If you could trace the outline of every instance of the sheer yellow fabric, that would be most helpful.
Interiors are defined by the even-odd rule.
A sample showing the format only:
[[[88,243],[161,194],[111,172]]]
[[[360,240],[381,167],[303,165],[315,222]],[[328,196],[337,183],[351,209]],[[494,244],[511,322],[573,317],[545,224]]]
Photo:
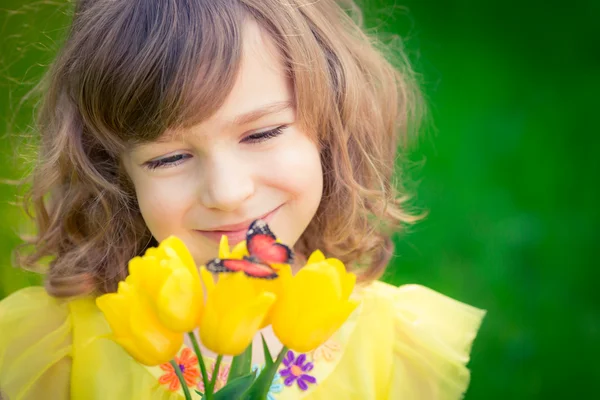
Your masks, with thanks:
[[[462,398],[468,386],[470,375],[467,366],[471,344],[486,312],[454,300],[427,288],[417,285],[406,285],[399,288],[380,282],[375,282],[359,292],[363,302],[355,327],[344,347],[344,351],[335,370],[306,397],[312,400],[322,400],[334,398],[355,399],[367,399],[453,400]]]
[[[46,295],[42,288],[29,288],[7,298],[0,303],[0,390],[11,399],[33,399],[50,398],[63,399],[68,398],[71,365],[72,339],[71,333],[72,327],[67,306]]]
[[[163,389],[156,380],[144,367],[133,360],[122,348],[105,337],[110,331],[107,323],[91,298],[74,300],[67,302],[54,299],[46,294],[43,288],[35,287],[21,290],[0,302],[0,390],[11,400],[67,399],[82,400],[158,399],[171,400],[180,399],[179,395]]]
[[[334,338],[339,344],[337,351],[324,359],[309,358],[316,365],[312,373],[318,382],[305,391],[285,386],[279,393],[272,393],[275,399],[293,400],[301,398],[315,400],[338,398],[351,399],[376,399],[447,400],[460,399],[469,384],[469,372],[466,366],[469,359],[469,349],[485,312],[453,300],[422,286],[408,285],[397,288],[377,281],[356,293],[364,301]],[[49,297],[42,288],[26,288],[0,301],[0,389],[11,400],[48,398],[54,400],[71,399],[78,400],[183,399],[181,392],[172,392],[158,382],[159,369],[145,367],[137,363],[121,348],[106,337],[109,332],[108,324],[91,299],[61,301]]]

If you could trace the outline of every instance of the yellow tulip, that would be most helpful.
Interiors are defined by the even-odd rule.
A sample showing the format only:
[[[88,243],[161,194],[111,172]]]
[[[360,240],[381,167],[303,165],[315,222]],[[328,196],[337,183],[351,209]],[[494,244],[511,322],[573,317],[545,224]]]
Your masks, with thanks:
[[[246,276],[243,272],[225,273],[219,274],[219,280],[215,283],[212,275],[205,267],[201,267],[200,274],[207,292],[205,307],[200,324],[200,337],[204,345],[215,353],[223,355],[237,355],[242,353],[251,342],[254,336],[262,325],[267,314],[275,301],[276,296],[272,293],[259,290],[254,283],[254,279]]]
[[[143,257],[135,257],[129,263],[129,269],[131,280],[138,289],[147,296],[161,323],[170,330],[183,333],[193,331],[199,324],[203,306],[203,293],[197,268],[191,255],[182,241],[176,237],[171,236],[160,243],[159,248],[149,248]]]
[[[314,251],[308,260],[306,265],[294,276],[286,270],[282,270],[278,279],[282,279],[282,289],[279,297],[273,308],[271,321],[275,334],[284,345],[293,350],[303,353],[313,350],[329,339],[334,332],[339,329],[359,303],[349,299],[355,284],[356,278],[354,274],[346,272],[345,266],[341,261],[334,258],[327,258],[319,251]]]
[[[183,334],[171,331],[163,326],[157,317],[147,297],[138,291],[132,283],[133,278],[129,277],[124,282],[120,282],[117,293],[112,293],[100,296],[96,300],[97,305],[104,314],[113,332],[112,338],[126,350],[131,356],[144,365],[153,366],[168,362],[172,359],[183,344]]]
[[[124,347],[135,359],[146,365],[157,365],[167,362],[173,358],[183,344],[183,333],[194,330],[199,324],[203,306],[203,293],[198,272],[192,257],[182,241],[175,237],[170,237],[161,242],[158,248],[149,248],[143,257],[134,257],[129,263],[129,275],[124,282],[120,282],[117,293],[109,293],[97,298],[96,303],[105,316],[113,332],[113,339]]]
[[[236,244],[233,249],[230,249],[227,235],[222,235],[219,247],[219,257],[222,259],[243,259],[244,257],[249,255],[245,240]],[[282,279],[278,278],[272,279],[263,279],[257,278],[251,280],[257,292],[271,292],[278,298],[282,288]],[[279,274],[284,273],[290,273],[291,269],[291,266],[287,264],[271,263],[271,267]],[[261,329],[269,325],[271,320],[273,307],[266,315],[260,326]]]

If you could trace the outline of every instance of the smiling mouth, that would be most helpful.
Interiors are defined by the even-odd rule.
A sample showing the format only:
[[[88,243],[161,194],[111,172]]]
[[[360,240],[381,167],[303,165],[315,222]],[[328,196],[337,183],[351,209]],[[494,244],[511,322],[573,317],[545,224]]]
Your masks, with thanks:
[[[246,221],[242,223],[222,226],[214,230],[196,230],[196,231],[207,238],[218,243],[223,235],[227,235],[230,245],[234,245],[246,239],[246,235],[248,228],[253,221],[257,219],[261,219],[268,223],[282,206],[279,206],[265,215]]]

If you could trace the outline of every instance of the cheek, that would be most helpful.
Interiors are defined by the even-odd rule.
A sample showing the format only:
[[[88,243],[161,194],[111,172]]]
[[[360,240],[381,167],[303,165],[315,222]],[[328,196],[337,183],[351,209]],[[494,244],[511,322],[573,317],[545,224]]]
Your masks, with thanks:
[[[150,231],[155,238],[160,241],[172,234],[177,234],[180,226],[190,202],[191,195],[181,188],[189,188],[189,185],[176,185],[176,188],[170,188],[166,182],[163,182],[159,185],[155,183],[137,186],[136,191],[139,207],[143,218]]]
[[[319,202],[321,197],[323,184],[322,171],[319,152],[315,144],[309,140],[306,136],[296,133],[289,141],[270,157],[270,164],[266,169],[272,184],[277,185],[278,188],[286,192],[291,196],[306,201],[310,200]]]
[[[265,170],[268,178],[267,187],[275,190],[274,194],[284,197],[279,203],[285,202],[286,206],[281,210],[272,227],[277,236],[284,242],[293,246],[300,237],[315,215],[322,199],[323,187],[323,177],[319,151],[315,144],[305,136],[300,137],[296,136],[270,156],[270,167]]]

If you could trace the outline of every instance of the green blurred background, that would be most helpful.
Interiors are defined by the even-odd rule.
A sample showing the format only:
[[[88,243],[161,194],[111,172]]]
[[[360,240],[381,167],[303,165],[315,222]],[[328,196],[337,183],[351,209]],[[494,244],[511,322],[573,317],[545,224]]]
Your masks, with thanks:
[[[599,134],[597,123],[600,87],[600,35],[596,27],[600,11],[600,2],[592,0],[566,3],[534,1],[475,2],[462,0],[430,1],[376,1],[365,2],[366,21],[371,28],[403,35],[411,59],[422,76],[433,123],[426,126],[419,146],[412,154],[411,177],[420,184],[416,187],[416,204],[431,211],[429,217],[397,242],[397,253],[386,279],[397,284],[414,282],[426,285],[451,296],[489,311],[472,351],[472,382],[466,399],[569,399],[600,397],[598,283],[600,276],[596,255],[599,215],[597,198]],[[26,130],[31,120],[32,102],[19,103],[45,69],[69,23],[69,8],[64,1],[32,1],[2,0],[0,15],[0,127],[3,133],[0,148],[0,177],[6,181],[23,176],[21,140],[7,131]],[[26,225],[21,212],[12,205],[17,188],[7,183],[0,185],[0,217],[6,227],[0,231],[0,299],[23,286],[39,283],[39,277],[11,268],[10,250],[19,242],[16,233]]]

